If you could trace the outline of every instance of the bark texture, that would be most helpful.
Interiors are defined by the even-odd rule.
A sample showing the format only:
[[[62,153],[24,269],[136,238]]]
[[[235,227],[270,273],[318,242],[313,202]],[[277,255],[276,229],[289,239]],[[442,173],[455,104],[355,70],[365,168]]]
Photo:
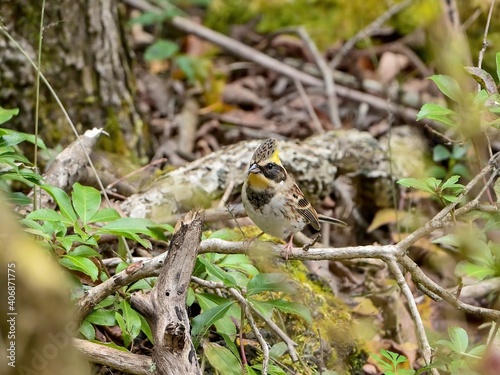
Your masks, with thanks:
[[[202,219],[199,211],[191,211],[178,225],[171,241],[167,257],[161,271],[156,284],[148,295],[140,294],[134,294],[131,299],[132,306],[142,314],[150,324],[154,338],[153,361],[156,365],[157,373],[161,375],[192,375],[201,374],[195,350],[190,335],[190,326],[186,306],[186,295],[197,254],[198,247],[201,241]]]
[[[104,127],[111,137],[102,141],[108,150],[127,154],[131,152],[140,155],[145,153],[146,142],[139,142],[144,136],[140,117],[136,111],[133,99],[133,78],[131,73],[129,53],[122,29],[118,2],[111,0],[98,0],[88,2],[84,0],[58,0],[46,2],[41,69],[58,94],[74,123],[85,129],[96,127]],[[0,100],[5,107],[19,107],[21,114],[11,124],[28,132],[33,132],[34,114],[35,73],[12,43],[0,36]],[[0,12],[4,23],[12,35],[35,61],[38,47],[41,3],[28,0],[0,2]],[[65,143],[74,138],[63,116],[49,92],[42,84],[40,116],[42,137],[50,146],[59,142]]]

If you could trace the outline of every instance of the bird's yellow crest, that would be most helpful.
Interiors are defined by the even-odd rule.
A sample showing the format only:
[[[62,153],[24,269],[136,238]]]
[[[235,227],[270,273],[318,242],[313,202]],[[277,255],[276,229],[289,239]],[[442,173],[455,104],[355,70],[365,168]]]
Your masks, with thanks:
[[[278,149],[276,139],[271,138],[264,141],[257,149],[254,154],[252,158],[252,162],[256,163],[260,163],[266,160],[268,160],[277,164],[281,165],[281,161],[280,161]]]
[[[281,165],[281,161],[280,161],[278,149],[276,149],[273,153],[269,159],[270,161],[275,163]]]

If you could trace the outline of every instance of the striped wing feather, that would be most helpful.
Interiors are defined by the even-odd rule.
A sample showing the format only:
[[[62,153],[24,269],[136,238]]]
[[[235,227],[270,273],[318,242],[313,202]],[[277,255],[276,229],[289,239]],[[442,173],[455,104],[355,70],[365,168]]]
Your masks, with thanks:
[[[315,210],[311,205],[309,201],[305,198],[300,190],[297,185],[294,185],[292,189],[293,193],[292,195],[296,204],[296,209],[299,214],[304,217],[311,226],[316,230],[320,230],[320,225],[318,220],[318,216]]]

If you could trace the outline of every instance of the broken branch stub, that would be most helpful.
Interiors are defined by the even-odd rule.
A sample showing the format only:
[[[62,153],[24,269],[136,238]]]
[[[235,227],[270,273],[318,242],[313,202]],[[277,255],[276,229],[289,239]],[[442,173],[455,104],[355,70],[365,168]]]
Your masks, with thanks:
[[[135,293],[131,299],[132,306],[144,316],[151,327],[154,339],[153,359],[159,375],[168,375],[201,374],[193,344],[190,335],[190,328],[186,305],[186,295],[196,258],[199,245],[201,240],[202,222],[202,213],[198,211],[191,211],[177,224],[176,229],[171,241],[167,256],[159,275],[157,282],[149,294]]]

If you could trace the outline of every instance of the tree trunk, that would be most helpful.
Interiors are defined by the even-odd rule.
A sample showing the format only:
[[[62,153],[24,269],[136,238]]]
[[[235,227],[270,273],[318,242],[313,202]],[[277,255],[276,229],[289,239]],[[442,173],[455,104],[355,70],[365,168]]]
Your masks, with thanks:
[[[46,2],[42,52],[41,69],[57,93],[75,125],[80,126],[79,131],[94,127],[103,127],[110,134],[109,138],[103,137],[101,146],[109,151],[140,156],[145,154],[144,130],[133,100],[134,81],[131,72],[130,57],[122,27],[123,21],[116,1],[110,0],[59,0]],[[4,107],[19,107],[21,113],[12,124],[17,128],[31,133],[34,129],[35,72],[17,49],[4,36],[0,36],[0,101]],[[1,2],[0,9],[3,21],[11,34],[35,62],[38,48],[41,1],[17,0]],[[74,138],[72,132],[48,89],[42,83],[40,101],[40,135],[50,145],[68,142]]]

